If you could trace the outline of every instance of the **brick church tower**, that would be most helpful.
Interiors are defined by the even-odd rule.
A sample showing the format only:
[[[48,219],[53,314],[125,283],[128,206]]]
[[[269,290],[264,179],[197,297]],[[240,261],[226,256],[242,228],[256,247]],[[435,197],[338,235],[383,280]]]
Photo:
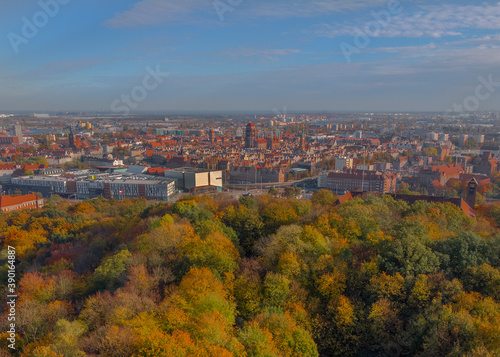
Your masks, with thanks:
[[[475,178],[472,178],[469,182],[467,188],[467,196],[466,201],[469,206],[473,209],[474,209],[476,200],[476,194],[478,183]]]

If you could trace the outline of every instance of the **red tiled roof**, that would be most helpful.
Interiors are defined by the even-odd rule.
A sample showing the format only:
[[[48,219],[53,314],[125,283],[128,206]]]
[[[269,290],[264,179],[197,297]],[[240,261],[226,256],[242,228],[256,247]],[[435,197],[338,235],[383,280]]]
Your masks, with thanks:
[[[0,165],[0,170],[15,170],[16,168],[16,166],[14,165]]]
[[[148,174],[154,175],[155,174],[161,174],[168,169],[158,167],[156,168],[148,168]]]
[[[20,204],[36,200],[37,196],[34,194],[29,194],[27,195],[10,197],[12,196],[1,196],[0,199],[0,208],[2,208]]]
[[[476,216],[476,214],[473,208],[470,207],[465,200],[462,199],[461,201],[461,205],[460,207],[465,214],[470,217],[475,218]]]
[[[44,165],[37,164],[34,164],[30,165],[22,165],[22,167],[25,171],[32,170],[37,170],[41,168],[44,168]]]
[[[441,184],[439,180],[436,180],[432,181],[433,186],[436,188],[442,187],[441,186]]]
[[[487,177],[482,177],[477,175],[462,173],[464,174],[460,174],[459,179],[460,180],[464,183],[468,183],[472,178],[475,178],[480,185],[487,185],[491,184],[491,178]]]
[[[353,200],[353,197],[351,192],[348,192],[342,196],[338,198],[338,203],[341,204],[345,203],[345,202]]]

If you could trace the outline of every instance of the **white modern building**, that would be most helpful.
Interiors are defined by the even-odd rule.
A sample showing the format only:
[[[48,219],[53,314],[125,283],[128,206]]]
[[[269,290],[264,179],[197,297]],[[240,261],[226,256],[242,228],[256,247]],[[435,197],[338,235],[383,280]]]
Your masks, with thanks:
[[[188,167],[173,169],[164,171],[164,177],[175,180],[177,187],[182,190],[197,193],[213,191],[221,192],[223,187],[223,174],[221,170],[214,171],[199,169]]]

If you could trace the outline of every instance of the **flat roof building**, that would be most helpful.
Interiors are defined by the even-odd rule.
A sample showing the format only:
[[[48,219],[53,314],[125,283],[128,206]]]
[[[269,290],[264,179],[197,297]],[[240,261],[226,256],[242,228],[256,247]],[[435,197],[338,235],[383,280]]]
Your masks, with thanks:
[[[9,183],[3,185],[5,189],[12,191],[19,190],[24,193],[27,192],[39,192],[45,197],[49,197],[54,194],[69,198],[85,199],[98,197],[123,199],[124,198],[144,198],[149,200],[168,201],[176,192],[175,180],[149,176],[149,175],[116,175],[91,173],[85,175],[69,177],[63,176],[29,176],[12,178]]]
[[[223,174],[221,170],[214,170],[216,171],[200,169],[189,167],[183,167],[171,170],[165,170],[163,173],[164,177],[175,180],[178,188],[188,192],[197,193],[215,191],[222,192],[223,184]]]

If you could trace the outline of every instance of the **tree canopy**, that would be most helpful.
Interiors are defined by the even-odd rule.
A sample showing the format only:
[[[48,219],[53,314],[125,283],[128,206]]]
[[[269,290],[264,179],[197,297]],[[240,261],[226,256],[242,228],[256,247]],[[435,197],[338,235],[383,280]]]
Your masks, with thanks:
[[[329,191],[320,190],[309,200],[268,195],[229,200],[225,195],[188,197],[175,203],[153,203],[142,200],[105,200],[101,198],[75,203],[53,196],[42,209],[0,214],[0,289],[7,291],[10,245],[16,249],[17,294],[16,351],[8,349],[4,331],[0,347],[2,355],[27,356],[236,356],[247,357],[277,356],[494,356],[500,354],[500,206],[493,204],[478,206],[476,219],[469,218],[458,208],[449,204],[418,202],[410,204],[385,196],[369,196],[334,206],[335,196]],[[2,330],[8,331],[8,311],[4,310],[0,323]]]

